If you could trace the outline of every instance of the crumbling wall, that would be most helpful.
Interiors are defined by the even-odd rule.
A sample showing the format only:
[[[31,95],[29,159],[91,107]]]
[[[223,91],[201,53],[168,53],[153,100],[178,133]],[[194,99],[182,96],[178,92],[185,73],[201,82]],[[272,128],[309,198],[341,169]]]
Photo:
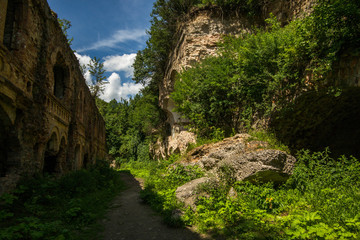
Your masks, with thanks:
[[[0,185],[0,193],[12,188],[20,177],[40,172],[56,174],[61,174],[68,171],[82,168],[94,163],[96,159],[105,157],[105,126],[104,121],[98,111],[80,70],[78,61],[68,44],[57,21],[57,15],[51,11],[46,0],[5,0],[0,2],[0,117],[1,121],[0,128],[0,164],[1,168]]]

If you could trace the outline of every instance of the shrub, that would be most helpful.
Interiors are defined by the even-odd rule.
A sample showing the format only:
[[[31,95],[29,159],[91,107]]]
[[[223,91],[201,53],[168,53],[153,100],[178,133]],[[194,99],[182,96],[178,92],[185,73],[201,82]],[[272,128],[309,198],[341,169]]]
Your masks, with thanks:
[[[105,162],[98,161],[98,164],[88,170],[82,170],[69,173],[58,179],[51,176],[40,176],[22,181],[12,194],[4,194],[0,199],[1,212],[0,235],[0,239],[81,239],[81,230],[85,227],[95,224],[97,219],[103,216],[111,199],[124,187],[116,171],[109,168]]]

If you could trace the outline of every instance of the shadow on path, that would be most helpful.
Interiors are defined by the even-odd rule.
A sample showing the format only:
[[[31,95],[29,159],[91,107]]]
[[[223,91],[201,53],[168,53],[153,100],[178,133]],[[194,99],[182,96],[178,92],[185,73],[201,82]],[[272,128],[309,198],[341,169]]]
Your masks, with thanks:
[[[149,205],[144,204],[140,198],[141,185],[140,181],[136,179],[128,172],[121,172],[121,177],[127,187],[127,189],[121,192],[121,194],[114,199],[105,220],[103,220],[104,229],[105,229],[102,235],[104,240],[149,240],[153,239],[160,240],[189,240],[202,239],[199,235],[186,228],[172,228],[165,225],[162,221],[161,216],[156,215]]]

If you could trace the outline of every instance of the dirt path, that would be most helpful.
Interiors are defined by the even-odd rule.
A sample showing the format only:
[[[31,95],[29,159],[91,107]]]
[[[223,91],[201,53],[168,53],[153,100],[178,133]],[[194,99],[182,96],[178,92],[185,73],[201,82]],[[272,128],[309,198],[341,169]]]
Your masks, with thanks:
[[[123,181],[125,182],[128,188],[115,198],[107,215],[105,220],[103,222],[105,229],[103,234],[103,239],[108,240],[150,240],[154,239],[159,240],[185,240],[202,239],[199,235],[187,229],[173,228],[168,227],[162,223],[162,218],[154,213],[149,206],[143,203],[140,198],[139,195],[141,188],[141,179],[140,181],[136,179],[129,173],[121,173]]]

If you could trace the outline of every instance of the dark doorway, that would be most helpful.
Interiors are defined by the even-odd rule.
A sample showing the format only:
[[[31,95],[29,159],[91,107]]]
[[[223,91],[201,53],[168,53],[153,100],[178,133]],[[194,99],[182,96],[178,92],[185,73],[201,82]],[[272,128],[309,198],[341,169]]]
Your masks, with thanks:
[[[65,89],[65,79],[66,73],[63,67],[59,66],[54,66],[53,70],[54,76],[55,85],[54,86],[54,95],[58,98],[62,98],[64,97]]]
[[[87,153],[84,155],[83,163],[83,167],[85,168],[88,168],[89,162],[89,157]]]
[[[15,1],[13,0],[9,0],[8,3],[6,15],[5,27],[4,32],[3,44],[10,50],[11,48],[13,38],[14,34],[15,16]]]
[[[7,162],[8,156],[7,158],[8,150],[6,142],[7,137],[6,136],[3,132],[2,126],[0,126],[1,127],[0,132],[0,177],[4,177],[6,175],[7,169]]]
[[[56,134],[54,133],[53,133],[49,141],[48,141],[45,153],[43,171],[43,173],[53,174],[56,173],[58,163],[57,160],[58,151],[57,146],[58,143]]]
[[[19,159],[20,155],[19,151],[20,145],[17,136],[16,128],[12,123],[6,112],[0,107],[0,177],[5,177],[9,169],[13,167],[17,167],[21,164]]]
[[[78,144],[75,149],[75,170],[77,170],[81,168],[81,164],[80,161],[81,160],[80,156],[81,158],[80,153],[80,147]]]
[[[52,154],[48,152],[45,155],[44,162],[44,166],[43,171],[44,173],[53,174],[56,172],[57,160],[57,156]]]

